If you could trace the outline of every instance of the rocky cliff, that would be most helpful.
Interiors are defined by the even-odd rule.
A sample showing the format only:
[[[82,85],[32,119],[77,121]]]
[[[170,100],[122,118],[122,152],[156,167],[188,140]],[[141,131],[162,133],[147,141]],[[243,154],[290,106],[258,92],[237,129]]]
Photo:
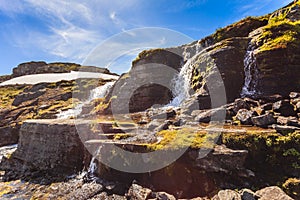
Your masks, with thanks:
[[[53,119],[60,110],[70,109],[71,101],[76,102],[80,100],[71,94],[80,93],[80,97],[86,97],[91,89],[98,85],[103,85],[105,81],[96,79],[78,80],[80,84],[70,81],[63,81],[56,83],[42,83],[35,85],[20,85],[1,87],[0,133],[2,138],[0,145],[15,143],[20,135],[18,147],[14,153],[1,153],[0,176],[2,180],[0,184],[0,197],[21,198],[109,199],[165,199],[188,198],[223,200],[232,199],[299,199],[300,191],[300,105],[299,70],[299,31],[300,3],[297,1],[269,15],[254,18],[249,17],[239,22],[218,30],[210,36],[192,43],[176,47],[143,51],[132,63],[131,70],[119,78],[105,98],[94,99],[83,106],[84,119]],[[69,72],[78,69],[79,65],[37,62],[20,64],[14,71],[13,77],[29,74]],[[183,151],[180,156],[167,165],[150,171],[149,167],[167,163],[171,155],[179,151]],[[217,96],[217,103],[212,101],[213,91],[221,91]],[[124,151],[138,156],[133,158],[125,156]],[[154,152],[160,152],[159,157],[151,157]],[[97,72],[110,73],[98,68]],[[129,167],[140,170],[131,172]]]
[[[141,53],[132,63],[132,68],[128,74],[121,77],[115,87],[115,99],[120,98],[120,102],[124,101],[122,87],[127,86],[136,81],[138,76],[147,79],[148,85],[141,84],[139,88],[130,87],[126,88],[134,93],[133,97],[130,101],[130,111],[141,111],[156,104],[165,104],[171,101],[175,96],[169,94],[172,89],[171,78],[167,83],[165,77],[158,78],[162,74],[156,68],[164,69],[162,66],[170,67],[176,71],[180,71],[190,58],[196,55],[193,59],[193,66],[190,66],[189,84],[193,93],[202,94],[209,94],[208,80],[217,73],[221,75],[223,83],[220,83],[225,87],[227,102],[229,103],[242,96],[249,96],[258,98],[275,94],[286,96],[292,91],[299,91],[299,81],[298,77],[300,60],[299,55],[299,43],[300,39],[299,26],[299,11],[300,7],[299,2],[287,6],[269,15],[256,18],[249,17],[241,21],[224,28],[217,30],[214,34],[203,39],[189,44],[174,48],[147,50]],[[160,82],[166,84],[165,88],[155,85]],[[146,72],[145,67],[148,71],[152,69],[152,73]],[[175,76],[173,72],[168,72],[168,74]],[[144,103],[139,103],[142,98]],[[141,75],[130,75],[137,73]],[[143,95],[148,92],[147,97]],[[159,91],[155,93],[150,91]]]

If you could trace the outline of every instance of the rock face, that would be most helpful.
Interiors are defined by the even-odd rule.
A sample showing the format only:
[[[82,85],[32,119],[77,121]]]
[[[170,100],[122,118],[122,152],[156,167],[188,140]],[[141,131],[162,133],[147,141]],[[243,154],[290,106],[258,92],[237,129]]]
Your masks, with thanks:
[[[62,81],[55,83],[41,83],[34,85],[26,85],[4,86],[0,87],[0,137],[4,139],[0,139],[0,146],[12,144],[16,144],[18,141],[18,131],[22,122],[28,119],[53,119],[57,117],[56,115],[62,110],[66,110],[72,108],[77,101],[84,99],[88,97],[91,89],[103,84],[102,80],[94,79],[79,79],[76,81]],[[80,87],[84,87],[86,89],[80,89]]]
[[[73,71],[96,72],[94,73],[110,73],[108,69],[90,66],[82,66],[78,64],[72,63],[51,63],[47,64],[46,62],[26,62],[28,63],[23,63],[18,65],[18,67],[14,68],[13,71],[12,78],[27,75],[35,74],[56,73],[65,73]]]
[[[17,151],[13,155],[13,159],[16,159],[24,163],[23,169],[42,171],[50,171],[60,173],[73,173],[79,171],[83,168],[84,160],[84,147],[77,132],[74,120],[65,121],[45,120],[31,120],[23,123],[22,127],[20,130],[20,138]]]
[[[173,77],[163,77],[170,80],[165,89],[159,88],[161,71],[153,68],[163,69],[163,65],[178,71],[182,68],[189,76],[190,92],[204,95],[213,92],[208,88],[217,87],[225,87],[227,103],[233,101],[241,96],[246,96],[258,98],[262,98],[276,94],[280,94],[285,97],[292,91],[299,91],[299,77],[298,79],[300,58],[298,54],[300,37],[298,19],[299,21],[299,3],[292,3],[286,7],[277,11],[272,14],[257,18],[247,18],[241,21],[219,30],[214,34],[203,39],[189,44],[177,47],[165,49],[155,49],[142,52],[133,63],[131,71],[127,75],[120,78],[115,87],[116,91],[115,95],[116,99],[123,99],[123,93],[128,93],[128,90],[122,89],[134,82],[138,87],[131,86],[132,100],[128,101],[126,107],[130,104],[130,112],[138,111],[142,111],[156,104],[167,104],[174,96],[170,95],[170,90],[173,91],[173,87],[170,83]],[[142,86],[136,79],[133,71],[141,69],[140,75],[146,66],[153,69],[149,78],[150,82],[155,84]],[[185,68],[183,67],[195,54],[199,54],[193,59],[191,68]],[[215,79],[219,73],[221,76],[221,80]],[[158,102],[156,93],[160,95],[161,99]],[[108,102],[113,95],[109,95],[107,101]],[[151,92],[158,90],[162,91],[158,93]],[[200,99],[199,105],[203,104]],[[140,76],[145,78],[145,74]],[[123,103],[119,107],[124,107]],[[281,15],[277,13],[285,13]]]

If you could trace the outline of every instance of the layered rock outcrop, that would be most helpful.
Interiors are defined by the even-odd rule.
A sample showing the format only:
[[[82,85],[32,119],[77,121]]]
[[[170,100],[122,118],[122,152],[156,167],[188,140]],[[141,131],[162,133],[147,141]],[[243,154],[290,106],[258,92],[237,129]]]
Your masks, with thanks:
[[[49,64],[45,62],[26,62],[28,63],[23,63],[18,65],[17,67],[13,69],[13,71],[12,78],[27,75],[37,74],[54,73],[67,73],[73,71],[93,72],[98,73],[110,73],[109,69],[90,66],[82,66],[78,64],[72,63],[49,63]]]
[[[220,85],[226,89],[226,103],[232,102],[237,98],[241,96],[246,96],[260,98],[276,94],[280,94],[286,97],[292,91],[299,91],[299,80],[297,76],[299,69],[300,58],[297,52],[299,52],[299,13],[299,3],[292,3],[287,6],[277,11],[272,14],[256,18],[247,18],[241,21],[219,30],[214,34],[202,40],[197,41],[190,44],[172,48],[148,50],[142,52],[132,64],[132,68],[129,74],[123,76],[117,83],[115,87],[116,92],[114,98],[125,99],[122,97],[128,90],[120,89],[136,81],[137,75],[133,75],[135,71],[141,69],[140,74],[146,78],[144,70],[146,64],[149,68],[153,68],[152,72],[146,74],[153,74],[148,77],[148,82],[152,81],[152,85],[137,87],[131,87],[133,98],[127,102],[133,109],[127,109],[131,112],[144,110],[156,104],[166,104],[176,96],[170,95],[170,91],[159,87],[161,81],[167,84],[167,88],[173,92],[174,86],[172,82],[172,78],[166,81],[169,77],[161,77],[160,70],[155,70],[155,66],[163,70],[165,66],[178,71],[182,69],[188,70],[183,73],[190,73],[188,81],[191,89],[190,93],[205,94],[210,94],[208,83],[210,79],[215,80],[216,74],[220,74],[222,79],[213,86]],[[188,68],[182,68],[194,55],[198,55],[192,60],[192,65]],[[161,95],[161,99],[157,101],[157,94]],[[140,103],[140,99],[144,99],[145,104]],[[162,92],[156,93],[150,92],[159,90]],[[112,95],[109,95],[107,101],[108,102]],[[147,98],[143,95],[147,92]],[[177,73],[173,73],[174,78]]]

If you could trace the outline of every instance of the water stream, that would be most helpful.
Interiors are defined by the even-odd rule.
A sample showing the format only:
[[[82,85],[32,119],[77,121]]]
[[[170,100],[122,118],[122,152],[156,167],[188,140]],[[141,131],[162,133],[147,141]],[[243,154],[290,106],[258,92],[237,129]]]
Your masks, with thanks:
[[[114,82],[108,82],[104,85],[98,87],[92,90],[88,99],[83,102],[81,102],[74,107],[74,108],[66,110],[67,111],[62,111],[56,115],[58,119],[67,119],[72,117],[76,117],[80,115],[82,111],[83,106],[89,103],[93,100],[98,98],[102,98],[106,96],[110,89],[114,84],[116,82],[112,81]]]
[[[244,60],[244,66],[245,80],[244,85],[242,89],[241,96],[242,97],[250,96],[251,97],[258,93],[257,89],[259,72],[255,56],[254,51],[254,46],[250,43],[246,54]]]
[[[197,43],[191,47],[186,47],[183,53],[184,59],[186,62],[182,67],[179,73],[173,78],[172,83],[172,92],[174,97],[173,99],[167,106],[179,107],[183,101],[187,99],[190,95],[190,91],[191,87],[190,86],[192,76],[193,68],[194,70],[195,57],[202,52],[203,48],[200,44],[201,43]]]

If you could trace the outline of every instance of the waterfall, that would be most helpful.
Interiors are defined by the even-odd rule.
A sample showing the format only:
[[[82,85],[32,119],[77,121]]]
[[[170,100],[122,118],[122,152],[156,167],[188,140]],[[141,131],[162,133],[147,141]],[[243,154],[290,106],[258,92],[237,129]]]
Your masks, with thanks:
[[[250,43],[246,54],[244,60],[244,66],[245,80],[243,88],[242,87],[241,97],[252,96],[258,93],[257,89],[259,72],[256,60],[254,53],[254,46]]]
[[[189,97],[190,86],[190,82],[192,74],[193,67],[192,63],[192,59],[189,59],[186,63],[181,69],[179,73],[173,78],[171,83],[172,85],[172,91],[174,98],[167,106],[171,106],[176,107],[180,106],[180,105],[183,101],[184,100]]]
[[[190,84],[192,76],[192,73],[194,68],[195,58],[202,52],[203,48],[199,42],[198,42],[191,47],[185,47],[183,54],[184,58],[184,60],[187,60],[185,64],[182,67],[177,75],[175,75],[171,82],[172,86],[172,91],[174,98],[167,106],[171,106],[176,107],[180,106],[182,102],[190,96],[190,88],[191,90]]]
[[[66,119],[79,116],[82,111],[83,106],[89,103],[93,100],[98,98],[102,98],[106,96],[110,89],[114,84],[116,82],[112,81],[114,82],[109,82],[104,85],[98,87],[92,90],[91,90],[89,98],[83,102],[81,102],[74,107],[74,108],[64,111],[62,111],[56,115],[58,119]]]

